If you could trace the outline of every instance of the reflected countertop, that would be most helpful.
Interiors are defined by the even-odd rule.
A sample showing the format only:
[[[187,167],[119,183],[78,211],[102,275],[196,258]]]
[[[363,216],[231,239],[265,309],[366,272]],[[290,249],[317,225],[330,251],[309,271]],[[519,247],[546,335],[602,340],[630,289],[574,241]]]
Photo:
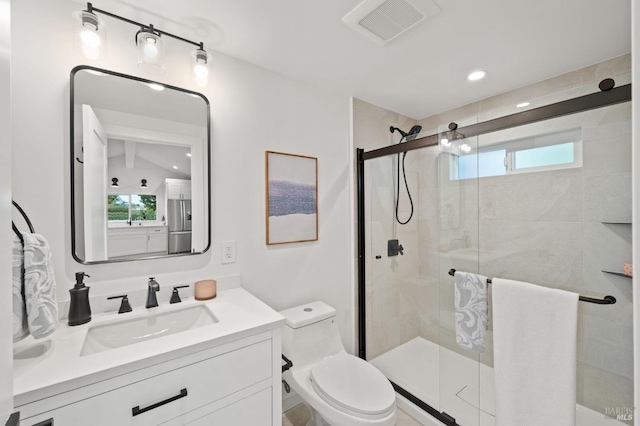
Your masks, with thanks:
[[[131,226],[127,222],[119,223],[121,222],[116,223],[112,223],[108,224],[108,229],[126,228],[147,227],[167,227],[166,222],[156,221],[140,221],[138,222],[133,222]]]

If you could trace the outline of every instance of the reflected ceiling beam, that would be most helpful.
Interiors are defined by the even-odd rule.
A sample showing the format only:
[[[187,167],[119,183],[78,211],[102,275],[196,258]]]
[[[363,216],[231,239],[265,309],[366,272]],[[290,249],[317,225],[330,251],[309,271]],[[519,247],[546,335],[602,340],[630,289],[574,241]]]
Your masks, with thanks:
[[[136,142],[128,140],[124,142],[125,148],[125,164],[126,168],[130,169],[134,168],[134,163],[136,147]]]

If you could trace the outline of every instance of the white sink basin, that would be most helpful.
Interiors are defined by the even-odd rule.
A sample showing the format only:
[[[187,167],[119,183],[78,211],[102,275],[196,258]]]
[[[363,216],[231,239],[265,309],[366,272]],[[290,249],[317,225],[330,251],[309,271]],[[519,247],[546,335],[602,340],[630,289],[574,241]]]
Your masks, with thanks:
[[[118,320],[89,328],[80,355],[85,356],[150,340],[217,323],[218,319],[203,305],[171,310],[129,319]]]

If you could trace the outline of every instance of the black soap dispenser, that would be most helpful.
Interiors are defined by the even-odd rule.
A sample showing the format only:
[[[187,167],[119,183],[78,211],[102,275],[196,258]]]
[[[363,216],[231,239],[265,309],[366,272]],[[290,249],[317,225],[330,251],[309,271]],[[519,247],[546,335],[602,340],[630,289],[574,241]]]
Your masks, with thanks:
[[[84,324],[91,320],[91,310],[89,300],[89,291],[90,287],[86,286],[83,281],[84,277],[91,277],[83,272],[78,272],[75,274],[76,278],[76,283],[74,288],[70,289],[70,305],[68,319],[68,325],[73,326]]]

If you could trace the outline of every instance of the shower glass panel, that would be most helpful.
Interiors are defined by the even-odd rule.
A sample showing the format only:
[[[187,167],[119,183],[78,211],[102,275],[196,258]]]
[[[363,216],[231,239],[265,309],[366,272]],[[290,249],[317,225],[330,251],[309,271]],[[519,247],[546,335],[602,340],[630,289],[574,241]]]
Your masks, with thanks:
[[[366,356],[396,387],[406,391],[428,405],[432,415],[439,416],[444,411],[452,418],[464,418],[457,423],[467,426],[479,425],[479,356],[468,358],[458,354],[453,329],[453,288],[450,275],[445,280],[440,276],[447,273],[440,266],[439,252],[446,235],[447,246],[476,262],[472,271],[477,270],[477,254],[472,254],[477,246],[477,218],[466,218],[463,209],[465,202],[476,206],[477,192],[472,186],[477,184],[476,180],[454,181],[441,194],[438,184],[438,172],[445,173],[446,169],[438,164],[445,160],[437,145],[407,153],[402,170],[402,153],[398,170],[398,154],[365,161],[365,242],[367,253],[365,264],[366,272]],[[389,240],[397,240],[402,247],[402,254],[389,255]],[[448,224],[445,231],[441,230],[437,219],[438,215]],[[413,216],[404,178],[405,174],[413,207]],[[396,219],[396,199],[399,186],[399,200]],[[444,340],[446,349],[440,347]]]
[[[592,297],[614,296],[618,301],[613,305],[599,305],[581,302],[578,306],[577,395],[577,425],[585,424],[581,416],[603,419],[606,425],[633,424],[629,415],[633,406],[633,380],[632,279],[602,271],[621,272],[624,263],[631,263],[631,104],[628,102],[478,136],[476,152],[481,159],[484,152],[504,150],[506,175],[477,178],[477,212],[478,273],[490,277],[502,277],[569,291]],[[480,357],[480,401],[493,402],[493,352],[489,350]],[[483,416],[495,414],[481,407]],[[525,159],[518,165],[518,156]]]

